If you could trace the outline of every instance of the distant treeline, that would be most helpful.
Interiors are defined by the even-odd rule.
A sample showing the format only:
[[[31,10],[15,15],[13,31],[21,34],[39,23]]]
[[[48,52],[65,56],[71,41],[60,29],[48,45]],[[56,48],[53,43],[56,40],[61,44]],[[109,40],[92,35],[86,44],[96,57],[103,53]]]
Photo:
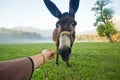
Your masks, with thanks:
[[[42,35],[35,32],[31,32],[16,30],[8,29],[4,28],[0,28],[0,42],[8,42],[6,41],[10,42],[13,41],[11,42],[16,41],[22,41],[27,40],[25,41],[30,40],[39,40],[46,39],[46,37],[42,36]]]
[[[102,42],[108,42],[108,39],[105,37],[100,37],[99,35],[95,34],[80,34],[76,36],[76,41],[91,41],[95,42],[93,41]],[[120,42],[120,32],[118,32],[118,33],[112,36],[113,41],[116,42]]]
[[[20,43],[18,42],[22,43],[20,42],[26,42],[24,43],[29,42],[27,43],[32,42],[51,42],[52,40],[51,36],[46,36],[43,34],[41,35],[40,33],[28,31],[16,30],[12,29],[0,28],[0,43],[8,43],[15,42]],[[88,41],[92,42],[90,41],[95,42],[93,41],[102,42],[100,41],[104,42],[107,42],[108,41],[106,37],[101,37],[96,34],[78,34],[80,35],[76,35],[76,41]],[[120,42],[120,32],[116,33],[118,34],[112,36],[112,38],[114,41],[115,42]],[[47,34],[49,33],[45,32],[43,33]]]

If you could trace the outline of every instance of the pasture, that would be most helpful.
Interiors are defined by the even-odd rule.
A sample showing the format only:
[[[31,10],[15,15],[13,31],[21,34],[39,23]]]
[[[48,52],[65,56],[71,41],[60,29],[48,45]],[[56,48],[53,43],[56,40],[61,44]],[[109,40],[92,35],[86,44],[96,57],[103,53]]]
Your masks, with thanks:
[[[70,57],[70,64],[72,65],[71,68],[67,68],[65,63],[62,61],[60,57],[59,58],[59,66],[55,66],[55,59],[54,59],[43,65],[38,69],[34,71],[33,75],[31,80],[120,80],[120,43],[112,43],[114,44],[108,43],[89,43],[85,42],[87,43],[76,43],[74,44],[72,49],[72,53]],[[55,45],[56,44],[50,43],[33,43],[35,44],[29,43],[31,44],[0,44],[0,61],[8,60],[13,59],[24,57],[28,57],[29,56],[40,53],[42,49],[51,49],[55,51],[56,50]]]

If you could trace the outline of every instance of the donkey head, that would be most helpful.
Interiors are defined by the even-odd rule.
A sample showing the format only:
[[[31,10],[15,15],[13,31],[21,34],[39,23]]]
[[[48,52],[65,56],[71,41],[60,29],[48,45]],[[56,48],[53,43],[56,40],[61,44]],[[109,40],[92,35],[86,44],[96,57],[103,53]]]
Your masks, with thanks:
[[[63,60],[67,62],[68,65],[69,56],[71,52],[71,48],[75,38],[75,27],[77,23],[75,20],[75,14],[77,11],[79,4],[79,0],[70,0],[69,5],[69,12],[66,12],[62,14],[61,12],[52,1],[48,0],[44,0],[45,4],[50,12],[54,17],[58,18],[58,21],[56,23],[56,27],[53,33],[53,39],[56,43],[58,52],[59,52]],[[58,56],[56,61],[57,61],[58,64]]]

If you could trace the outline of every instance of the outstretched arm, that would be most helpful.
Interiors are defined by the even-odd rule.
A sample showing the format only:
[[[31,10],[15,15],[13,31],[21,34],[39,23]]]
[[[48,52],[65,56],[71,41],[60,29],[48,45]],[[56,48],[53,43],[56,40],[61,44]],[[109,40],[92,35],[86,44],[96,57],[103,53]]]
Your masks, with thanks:
[[[54,57],[54,52],[51,50],[43,50],[41,54],[39,54],[26,58],[22,58],[13,60],[0,62],[0,80],[29,80],[31,77],[34,70],[34,69],[38,68],[38,67]]]
[[[43,50],[41,54],[35,55],[30,57],[33,61],[34,65],[34,69],[38,68],[38,67],[46,62],[51,59],[54,58],[54,51],[48,50]]]

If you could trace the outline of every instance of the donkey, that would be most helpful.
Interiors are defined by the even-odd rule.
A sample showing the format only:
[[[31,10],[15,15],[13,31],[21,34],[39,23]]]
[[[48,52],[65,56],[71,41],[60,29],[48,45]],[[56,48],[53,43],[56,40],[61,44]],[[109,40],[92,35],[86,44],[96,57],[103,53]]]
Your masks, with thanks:
[[[58,18],[58,21],[56,23],[56,28],[54,29],[52,37],[53,41],[55,41],[57,50],[56,61],[56,65],[58,65],[58,58],[60,53],[62,60],[66,62],[67,67],[68,67],[72,66],[69,64],[69,57],[71,53],[72,46],[75,39],[75,27],[77,23],[75,20],[75,13],[77,12],[79,4],[79,0],[70,0],[69,5],[69,12],[66,12],[62,14],[55,4],[51,1],[49,0],[44,0],[44,2],[46,6],[50,12],[54,17]]]

